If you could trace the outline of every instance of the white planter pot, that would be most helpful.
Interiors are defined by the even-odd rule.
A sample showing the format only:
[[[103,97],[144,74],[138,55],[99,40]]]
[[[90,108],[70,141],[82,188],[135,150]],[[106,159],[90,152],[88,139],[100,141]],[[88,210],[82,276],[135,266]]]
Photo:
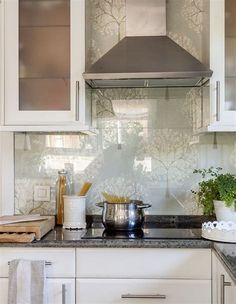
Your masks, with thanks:
[[[219,201],[215,200],[213,201],[216,215],[217,221],[232,221],[236,222],[236,213],[234,209],[234,206],[228,207],[226,207],[224,201]]]

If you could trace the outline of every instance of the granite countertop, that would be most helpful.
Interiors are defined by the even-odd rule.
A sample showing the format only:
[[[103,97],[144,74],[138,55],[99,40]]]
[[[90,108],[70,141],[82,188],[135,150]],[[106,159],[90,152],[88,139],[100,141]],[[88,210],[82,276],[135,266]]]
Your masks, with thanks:
[[[187,229],[193,232],[189,237],[178,237],[178,233],[174,233],[179,227],[175,225],[170,227],[164,227],[166,228],[170,228],[175,236],[171,236],[165,237],[165,235],[160,238],[150,239],[125,239],[121,238],[117,239],[112,238],[106,239],[99,238],[93,239],[82,239],[86,232],[86,230],[70,230],[62,229],[62,227],[57,227],[46,235],[39,241],[34,241],[31,243],[0,243],[0,247],[56,247],[81,248],[85,247],[90,248],[155,248],[212,248],[212,242],[208,240],[201,238],[201,232],[199,228]],[[162,227],[158,227],[162,230],[169,230]],[[178,230],[184,230],[185,226]]]
[[[117,248],[197,248],[202,249],[206,248],[215,250],[222,261],[228,269],[232,279],[236,282],[236,244],[214,242],[202,238],[188,239],[80,239],[86,232],[86,230],[78,230],[76,231],[64,230],[60,227],[57,227],[39,241],[35,241],[31,243],[0,243],[0,247],[12,247],[45,248]]]
[[[229,271],[230,276],[231,276],[234,281],[235,285],[236,283],[236,244],[214,242],[213,245],[213,247],[222,261],[223,263]]]
[[[79,230],[75,231],[69,230],[65,230],[57,226],[55,229],[51,231],[44,237],[39,241],[35,241],[31,243],[0,243],[1,248],[2,247],[60,247],[77,248],[81,247],[90,248],[129,248],[212,248],[212,242],[201,238],[201,237],[194,239],[164,239],[166,238],[158,239],[80,239],[86,232],[86,230]]]
[[[168,216],[163,215],[159,216],[151,215],[145,218],[144,228],[159,228],[172,228],[172,233],[176,236],[165,238],[165,237],[154,239],[82,239],[86,232],[86,230],[65,230],[60,227],[57,227],[46,235],[39,241],[35,241],[31,243],[0,243],[0,247],[70,247],[74,248],[78,247],[97,248],[104,248],[108,247],[119,248],[212,248],[212,242],[208,240],[201,238],[201,232],[200,230],[202,222],[209,219],[202,216]],[[88,227],[101,228],[101,216],[87,217]],[[186,228],[195,232],[193,233],[187,234],[187,237],[181,238],[178,237],[178,233],[175,233],[175,228],[181,229]]]
[[[214,249],[225,265],[227,267],[232,278],[236,282],[236,244],[214,242],[201,238],[201,224],[199,223],[204,221],[204,218],[188,217],[170,217],[166,218],[162,216],[162,220],[161,225],[159,218],[154,217],[155,226],[149,228],[171,228],[172,231],[184,228],[193,231],[192,236],[183,238],[178,238],[178,233],[174,233],[175,237],[151,239],[104,239],[100,238],[94,239],[82,239],[86,232],[86,230],[65,230],[60,227],[57,227],[46,235],[39,241],[35,241],[31,243],[0,243],[0,247],[17,247],[40,248],[46,247],[47,248],[116,248],[199,248],[199,249],[203,248]]]
[[[76,231],[64,230],[58,227],[41,240],[42,244],[46,246],[55,246],[55,242],[65,247],[72,247],[109,248],[183,248],[211,248],[211,242],[202,238],[200,229],[199,220],[203,221],[203,217],[193,216],[148,216],[144,224],[144,231],[147,227],[151,231],[156,228],[162,231],[161,238],[153,239],[116,239],[112,238],[106,239],[101,238],[91,239],[81,239],[86,234],[86,230]],[[89,228],[94,228],[94,236],[99,229],[103,231],[104,227],[101,222],[101,217],[93,217],[91,221],[87,220]],[[188,228],[186,229],[194,232],[192,233],[185,233],[191,237],[187,238],[181,238],[182,232],[182,228]],[[163,231],[168,230],[169,229],[172,231],[168,237]],[[180,231],[176,233],[177,229]]]

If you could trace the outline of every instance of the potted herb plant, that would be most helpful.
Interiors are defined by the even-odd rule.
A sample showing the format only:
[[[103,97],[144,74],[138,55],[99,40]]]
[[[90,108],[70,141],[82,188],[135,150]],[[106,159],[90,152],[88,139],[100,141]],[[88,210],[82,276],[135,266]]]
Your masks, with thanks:
[[[199,184],[199,189],[196,191],[191,191],[197,195],[198,201],[202,207],[204,215],[213,215],[215,214],[218,221],[236,221],[236,175],[228,173],[224,174],[221,172],[222,168],[215,168],[211,167],[208,169],[195,169],[193,173],[201,174],[203,180]]]

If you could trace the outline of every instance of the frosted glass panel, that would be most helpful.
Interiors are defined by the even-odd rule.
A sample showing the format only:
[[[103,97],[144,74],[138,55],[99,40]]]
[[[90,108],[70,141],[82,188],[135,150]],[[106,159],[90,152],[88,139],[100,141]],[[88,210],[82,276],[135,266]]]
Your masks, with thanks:
[[[226,36],[232,36],[236,37],[236,22],[235,18],[236,10],[236,1],[234,0],[225,0],[225,15],[226,21],[225,19]]]
[[[70,26],[70,0],[47,0],[49,1],[43,0],[20,0],[20,26],[47,26],[54,25],[52,26],[59,25],[65,25]]]
[[[236,75],[236,36],[235,38],[231,37],[226,37],[225,45],[226,45],[225,51],[225,55],[226,73],[226,77],[235,77]]]
[[[225,109],[229,111],[235,111],[236,109],[236,77],[232,78],[226,78],[225,83],[225,103]]]
[[[225,0],[225,14],[226,18],[225,23],[225,78],[226,76],[225,83],[225,109],[229,111],[236,111],[236,18],[235,20],[236,12],[236,0]]]
[[[70,71],[70,50],[69,46],[70,42],[70,31],[69,27],[35,27],[31,28],[20,28],[20,40],[21,44],[20,55],[20,78],[31,77],[69,77]]]
[[[66,110],[70,110],[70,83],[68,79],[20,79],[20,110],[26,111],[28,110],[35,111]]]
[[[19,91],[20,95],[19,106],[19,110],[24,111],[61,111],[70,110],[70,0],[19,0],[19,46]]]

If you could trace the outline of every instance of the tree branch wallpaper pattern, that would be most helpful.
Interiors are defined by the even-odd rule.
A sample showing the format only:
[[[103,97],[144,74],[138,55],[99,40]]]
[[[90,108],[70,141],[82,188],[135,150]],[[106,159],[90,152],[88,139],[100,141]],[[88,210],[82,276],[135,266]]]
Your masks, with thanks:
[[[117,43],[125,36],[125,25],[126,15],[125,4],[125,0],[87,0],[86,4],[87,18],[87,24],[89,28],[87,32],[87,66],[89,66],[96,61]]]
[[[195,32],[199,34],[202,33],[203,29],[203,14],[206,13],[204,10],[203,0],[185,0],[185,2],[182,11],[182,15],[186,18],[188,22],[189,28],[194,30]]]
[[[196,88],[169,88],[150,89],[116,89],[92,90],[93,120],[97,122],[98,132],[97,136],[87,136],[76,134],[27,134],[31,146],[25,145],[25,134],[15,134],[15,212],[20,214],[29,213],[55,214],[55,185],[58,169],[67,168],[73,180],[74,193],[78,191],[83,182],[88,180],[92,181],[93,185],[87,197],[87,214],[100,214],[101,210],[94,205],[102,199],[101,191],[105,191],[120,195],[127,195],[153,205],[147,212],[154,214],[202,214],[190,190],[196,187],[199,180],[192,172],[194,168],[200,168],[212,166],[223,167],[225,171],[236,172],[236,136],[232,134],[219,134],[215,136],[211,134],[199,136],[194,135],[194,131],[207,120],[207,113],[199,116],[202,99],[202,91]],[[205,41],[209,35],[208,30],[209,0],[167,0],[167,31],[169,36],[193,55],[207,63],[207,53],[208,47]],[[125,21],[126,17],[125,0],[86,0],[87,37],[86,64],[90,65],[103,55],[125,36]],[[51,189],[51,202],[34,202],[33,195],[33,189],[35,185],[49,185]]]

